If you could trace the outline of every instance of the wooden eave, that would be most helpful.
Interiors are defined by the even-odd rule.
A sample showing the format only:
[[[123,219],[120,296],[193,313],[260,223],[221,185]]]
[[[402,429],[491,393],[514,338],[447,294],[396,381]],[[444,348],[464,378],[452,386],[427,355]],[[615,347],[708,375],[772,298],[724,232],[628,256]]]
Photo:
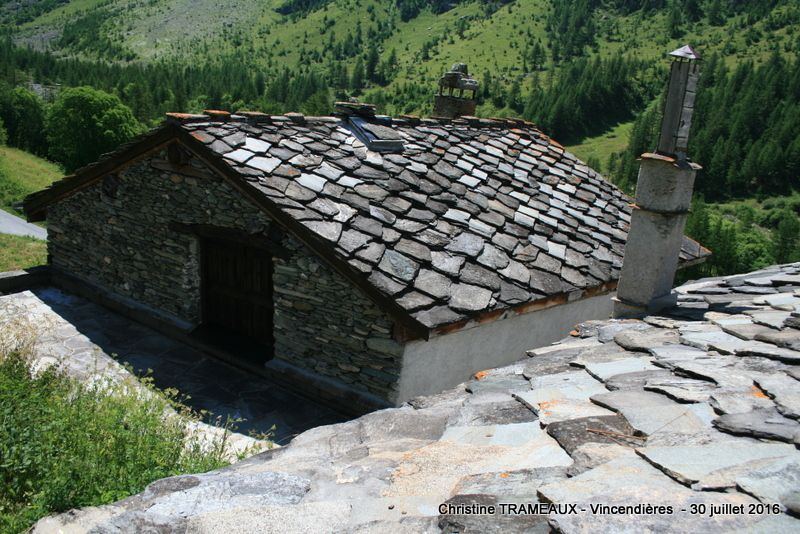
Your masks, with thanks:
[[[30,223],[45,220],[47,207],[93,184],[103,177],[129,165],[133,161],[162,148],[175,139],[178,128],[170,123],[135,138],[97,162],[82,168],[54,183],[46,189],[28,195],[23,202],[23,208],[27,218]]]

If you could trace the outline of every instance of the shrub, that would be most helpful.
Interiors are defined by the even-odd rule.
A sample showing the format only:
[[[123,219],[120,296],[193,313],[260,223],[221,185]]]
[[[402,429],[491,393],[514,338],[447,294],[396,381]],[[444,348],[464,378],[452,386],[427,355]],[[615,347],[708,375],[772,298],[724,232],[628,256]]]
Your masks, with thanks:
[[[49,110],[46,123],[47,137],[50,144],[50,154],[53,159],[63,164],[69,172],[98,159],[101,154],[114,150],[121,144],[132,138],[141,128],[130,109],[121,102],[117,96],[89,87],[63,89]]]
[[[177,406],[184,416],[190,413],[147,383],[144,387],[133,387],[132,383],[101,379],[89,385],[78,382],[54,366],[44,369],[31,358],[35,341],[28,329],[6,323],[0,325],[0,468],[0,532],[20,532],[46,514],[62,512],[72,508],[105,504],[142,491],[147,484],[157,479],[184,473],[205,471],[225,465],[226,441],[225,436],[210,444],[191,433],[184,417],[176,417],[174,410]],[[11,336],[7,333],[15,327],[22,335]]]

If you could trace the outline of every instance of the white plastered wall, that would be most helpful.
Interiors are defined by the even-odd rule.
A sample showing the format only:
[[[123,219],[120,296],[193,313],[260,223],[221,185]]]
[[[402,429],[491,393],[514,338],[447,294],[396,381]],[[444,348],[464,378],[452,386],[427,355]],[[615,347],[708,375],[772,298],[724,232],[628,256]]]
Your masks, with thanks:
[[[557,341],[565,337],[576,323],[592,319],[606,319],[610,316],[612,307],[611,294],[605,294],[556,306],[538,311],[511,317],[433,338],[427,341],[419,340],[409,342],[405,348],[396,403],[400,404],[416,396],[437,393],[469,379],[475,372],[509,364],[524,357],[526,351]]]

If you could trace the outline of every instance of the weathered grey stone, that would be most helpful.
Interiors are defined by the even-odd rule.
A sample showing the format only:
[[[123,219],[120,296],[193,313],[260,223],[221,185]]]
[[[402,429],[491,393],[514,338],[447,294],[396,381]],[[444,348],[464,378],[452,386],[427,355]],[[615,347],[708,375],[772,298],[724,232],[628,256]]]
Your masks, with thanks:
[[[724,332],[718,327],[705,329],[707,331],[695,332],[687,332],[681,331],[680,340],[682,344],[697,348],[701,350],[709,350],[710,345],[729,347],[739,347],[744,346],[744,342],[740,339]]]
[[[434,268],[443,272],[454,275],[458,274],[465,261],[464,257],[460,256],[455,256],[443,251],[431,251],[432,264]]]
[[[311,229],[312,231],[330,241],[337,241],[341,235],[342,227],[341,223],[332,222],[304,221],[304,225]]]
[[[583,371],[574,371],[549,375],[531,378],[532,391],[515,393],[515,397],[535,411],[541,422],[546,425],[555,422],[593,416],[602,416],[613,415],[607,410],[588,402],[589,397],[600,392],[606,391],[605,387],[599,382]]]
[[[528,469],[546,467],[567,466],[571,464],[571,459],[559,446],[557,442],[543,431],[537,422],[488,426],[457,426],[447,428],[440,441],[454,443],[459,446],[476,447],[497,447],[499,452],[504,448],[508,455],[500,454],[493,458],[484,459],[486,463],[482,472],[493,472],[517,469]]]
[[[262,473],[246,474],[242,473],[235,476],[213,473],[206,475],[196,475],[201,483],[190,488],[184,488],[167,494],[157,491],[150,493],[147,488],[142,494],[142,511],[155,517],[174,517],[178,519],[191,515],[222,511],[228,508],[296,504],[303,498],[310,488],[310,480],[287,474],[267,471]]]
[[[640,458],[620,457],[567,480],[542,487],[539,491],[543,498],[554,503],[583,503],[587,509],[590,504],[621,505],[627,506],[635,503],[670,504],[673,508],[673,513],[648,513],[636,514],[635,518],[628,514],[603,514],[579,513],[574,515],[562,514],[551,514],[551,524],[561,532],[567,533],[616,532],[650,532],[725,531],[732,528],[749,526],[759,518],[737,515],[698,516],[680,512],[692,503],[721,505],[725,504],[746,506],[755,500],[740,494],[718,494],[710,492],[694,492],[669,478]]]
[[[773,399],[778,409],[784,416],[796,419],[800,419],[800,389],[796,380],[786,375],[776,373],[772,375],[761,377],[755,379],[756,384]]]
[[[604,382],[613,377],[619,375],[636,372],[651,371],[659,369],[651,363],[651,358],[641,357],[635,357],[605,362],[590,363],[585,366],[586,371],[594,377]]]
[[[655,347],[659,347],[664,345],[679,344],[679,334],[673,330],[663,329],[655,329],[643,331],[630,330],[621,332],[614,336],[614,341],[619,345],[628,350],[635,351],[646,352]]]
[[[519,515],[501,514],[499,512],[494,515],[460,515],[446,514],[439,517],[438,525],[442,532],[456,532],[466,534],[500,534],[510,532],[517,532],[529,534],[548,534],[550,530],[547,517],[539,515]],[[471,495],[457,495],[448,500],[445,504],[460,505],[497,506],[498,498],[493,495],[469,494]]]
[[[766,326],[749,322],[743,324],[721,325],[723,331],[744,340],[754,340],[759,334],[763,334],[774,330]]]
[[[445,276],[433,271],[421,269],[414,283],[414,285],[417,289],[434,297],[441,298],[449,296],[450,292],[451,281]]]
[[[573,463],[567,470],[567,474],[571,477],[579,475],[615,459],[624,457],[631,458],[637,457],[632,447],[615,443],[606,443],[588,442],[579,446],[571,452]]]
[[[429,297],[417,292],[410,292],[402,297],[397,301],[399,305],[406,309],[411,311],[430,306],[434,301]]]
[[[714,426],[723,431],[736,435],[746,435],[761,438],[785,441],[790,443],[798,439],[800,435],[800,423],[782,416],[775,408],[771,408],[742,413],[734,413],[722,415],[713,421]]]
[[[634,430],[621,415],[616,415],[585,417],[551,423],[546,428],[548,434],[555,438],[564,449],[572,456],[575,450],[586,443],[625,444],[632,446],[639,446],[644,442],[640,437],[634,436]]]
[[[562,351],[556,351],[543,356],[534,357],[524,364],[523,375],[529,379],[540,376],[565,372],[575,369],[570,364],[574,357],[577,351],[573,349],[569,349]]]
[[[781,331],[767,330],[763,331],[755,336],[756,340],[776,345],[780,347],[797,351],[800,350],[800,331],[793,329],[786,329]]]
[[[447,425],[456,426],[485,426],[532,422],[536,420],[535,414],[521,403],[509,396],[509,401],[475,402],[466,402],[450,419]]]
[[[701,402],[708,401],[710,397],[718,388],[715,384],[705,381],[674,376],[668,378],[650,379],[645,383],[644,390],[661,393],[678,402],[687,403]]]
[[[386,250],[378,267],[383,271],[404,281],[409,282],[413,280],[419,268],[419,264],[402,254],[393,250]]]
[[[598,340],[604,343],[612,341],[617,334],[622,332],[631,330],[636,331],[645,331],[653,328],[651,325],[637,320],[620,320],[616,321],[610,321],[598,329]]]
[[[757,311],[749,311],[745,313],[753,318],[754,323],[759,324],[773,328],[778,329],[782,328],[784,321],[791,316],[790,312],[770,310],[759,310]]]
[[[492,291],[481,287],[462,283],[451,286],[451,297],[449,303],[450,307],[456,310],[473,311],[485,309],[489,304],[492,297]]]
[[[460,275],[460,279],[463,283],[476,285],[493,290],[499,290],[500,286],[500,277],[493,272],[470,262],[468,262],[461,271]]]
[[[788,349],[776,347],[767,343],[753,341],[736,349],[736,355],[753,356],[758,356],[788,363],[793,364],[800,364],[800,352]]]
[[[654,393],[642,391],[626,391],[620,390],[607,393],[598,394],[591,397],[592,402],[622,414],[636,431],[649,436],[655,432],[689,434],[703,431],[709,427],[689,406],[676,403],[665,396]]]
[[[414,317],[424,324],[431,327],[442,324],[451,323],[463,318],[463,316],[446,306],[439,306],[415,313]]]
[[[800,486],[800,456],[796,452],[792,455],[788,455],[768,464],[749,470],[735,478],[735,483],[738,488],[765,503],[780,503],[784,508],[788,508],[787,504],[789,500],[797,496]],[[800,522],[796,525],[800,527]]]
[[[535,402],[542,402],[557,399],[565,399],[586,400],[593,395],[607,391],[602,383],[583,371],[577,369],[573,371],[531,378],[531,389],[534,394],[528,399]]]
[[[654,447],[649,446],[637,449],[638,454],[676,480],[688,486],[699,482],[711,475],[728,470],[732,473],[727,480],[715,481],[716,487],[733,487],[737,467],[758,460],[783,458],[795,452],[794,446],[786,444],[749,442],[731,439],[724,442],[692,446]]]
[[[492,269],[502,269],[509,265],[509,258],[503,251],[492,245],[489,244],[484,247],[483,253],[478,258],[478,262]]]
[[[774,408],[774,404],[760,389],[755,386],[749,388],[741,389],[721,389],[713,393],[709,398],[709,402],[716,412],[723,414],[730,414],[745,413],[763,409]]]
[[[280,159],[276,158],[268,157],[263,157],[257,156],[247,161],[247,166],[255,168],[262,171],[266,173],[270,173],[282,163]]]
[[[491,374],[491,373],[479,379],[474,379],[466,383],[466,390],[475,395],[479,395],[486,392],[499,392],[510,396],[513,393],[517,391],[526,391],[530,389],[530,384],[526,378],[520,374]]]
[[[566,469],[561,467],[540,468],[468,475],[459,480],[454,491],[463,494],[475,494],[494,495],[502,502],[535,502],[537,498],[537,491],[540,486],[566,479]]]
[[[447,250],[464,254],[471,257],[477,257],[483,250],[485,243],[484,239],[476,235],[465,232],[461,232],[447,247]]]
[[[648,351],[659,361],[691,361],[697,358],[704,357],[707,355],[706,351],[695,348],[682,345],[674,346],[670,345],[668,346],[654,347]]]
[[[655,380],[674,377],[670,371],[661,369],[655,370],[643,371],[620,374],[611,377],[604,382],[606,387],[610,390],[643,390],[645,385],[649,380]]]
[[[536,357],[548,355],[555,352],[561,353],[564,351],[573,351],[573,358],[585,349],[591,349],[604,346],[597,339],[591,338],[585,339],[570,339],[552,344],[547,346],[527,351],[528,357]]]
[[[583,350],[576,356],[572,363],[573,365],[584,368],[590,365],[604,363],[617,362],[623,360],[627,360],[639,357],[641,355],[624,350],[615,343],[611,342],[594,348]]]

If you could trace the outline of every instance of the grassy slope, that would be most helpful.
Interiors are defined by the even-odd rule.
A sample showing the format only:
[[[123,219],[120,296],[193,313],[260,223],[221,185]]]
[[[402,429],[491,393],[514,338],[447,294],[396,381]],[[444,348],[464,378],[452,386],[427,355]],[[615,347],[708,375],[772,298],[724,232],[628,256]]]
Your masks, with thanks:
[[[234,36],[266,62],[269,55],[292,66],[299,59],[300,49],[323,50],[332,30],[340,40],[360,22],[365,39],[370,25],[395,18],[396,31],[381,44],[384,51],[396,49],[401,63],[400,80],[429,81],[453,61],[468,61],[476,74],[488,70],[502,74],[519,74],[521,48],[528,30],[546,45],[545,23],[551,0],[515,0],[484,20],[478,3],[464,3],[438,16],[426,11],[405,24],[399,20],[393,3],[376,0],[334,0],[323,7],[298,18],[283,17],[274,11],[284,0],[253,1],[249,0],[152,0],[148,2],[125,0],[74,0],[20,27],[21,34],[41,32],[61,25],[101,6],[113,10],[116,15],[105,28],[107,32],[117,36],[144,58],[160,55],[192,56],[225,52],[231,49]],[[620,53],[633,54],[643,59],[656,58],[678,45],[688,41],[702,51],[719,50],[729,41],[733,46],[732,61],[769,55],[769,47],[763,44],[747,47],[743,31],[736,30],[737,19],[731,19],[722,27],[711,27],[704,20],[686,28],[685,35],[675,39],[667,38],[665,14],[643,16],[639,13],[624,17],[612,13],[600,13],[598,17],[598,53],[606,56]],[[424,43],[433,39],[441,40],[430,60],[421,61],[417,55]],[[791,38],[786,28],[769,33],[771,43],[782,44]],[[455,23],[462,17],[470,17],[463,39],[455,33]],[[326,30],[324,18],[336,21]],[[193,24],[186,24],[189,15]]]
[[[12,213],[19,214],[11,207],[13,203],[21,201],[26,195],[44,188],[63,176],[63,171],[55,164],[21,150],[0,145],[0,208]]]
[[[2,146],[0,150],[0,208],[18,215],[20,214],[10,206],[14,203],[21,201],[27,194],[42,189],[64,175],[57,165],[18,149]],[[0,234],[0,272],[26,268],[45,263],[47,255],[46,242],[32,238]]]
[[[33,238],[0,234],[0,272],[12,271],[14,270],[28,268],[33,266],[45,264],[47,256],[47,246],[45,241],[40,240]]]
[[[624,150],[627,146],[630,132],[633,126],[633,122],[625,122],[614,127],[610,130],[598,136],[584,139],[580,144],[565,147],[580,159],[586,162],[593,158],[599,159],[600,165],[596,170],[603,172],[607,171],[608,156],[612,153]]]

